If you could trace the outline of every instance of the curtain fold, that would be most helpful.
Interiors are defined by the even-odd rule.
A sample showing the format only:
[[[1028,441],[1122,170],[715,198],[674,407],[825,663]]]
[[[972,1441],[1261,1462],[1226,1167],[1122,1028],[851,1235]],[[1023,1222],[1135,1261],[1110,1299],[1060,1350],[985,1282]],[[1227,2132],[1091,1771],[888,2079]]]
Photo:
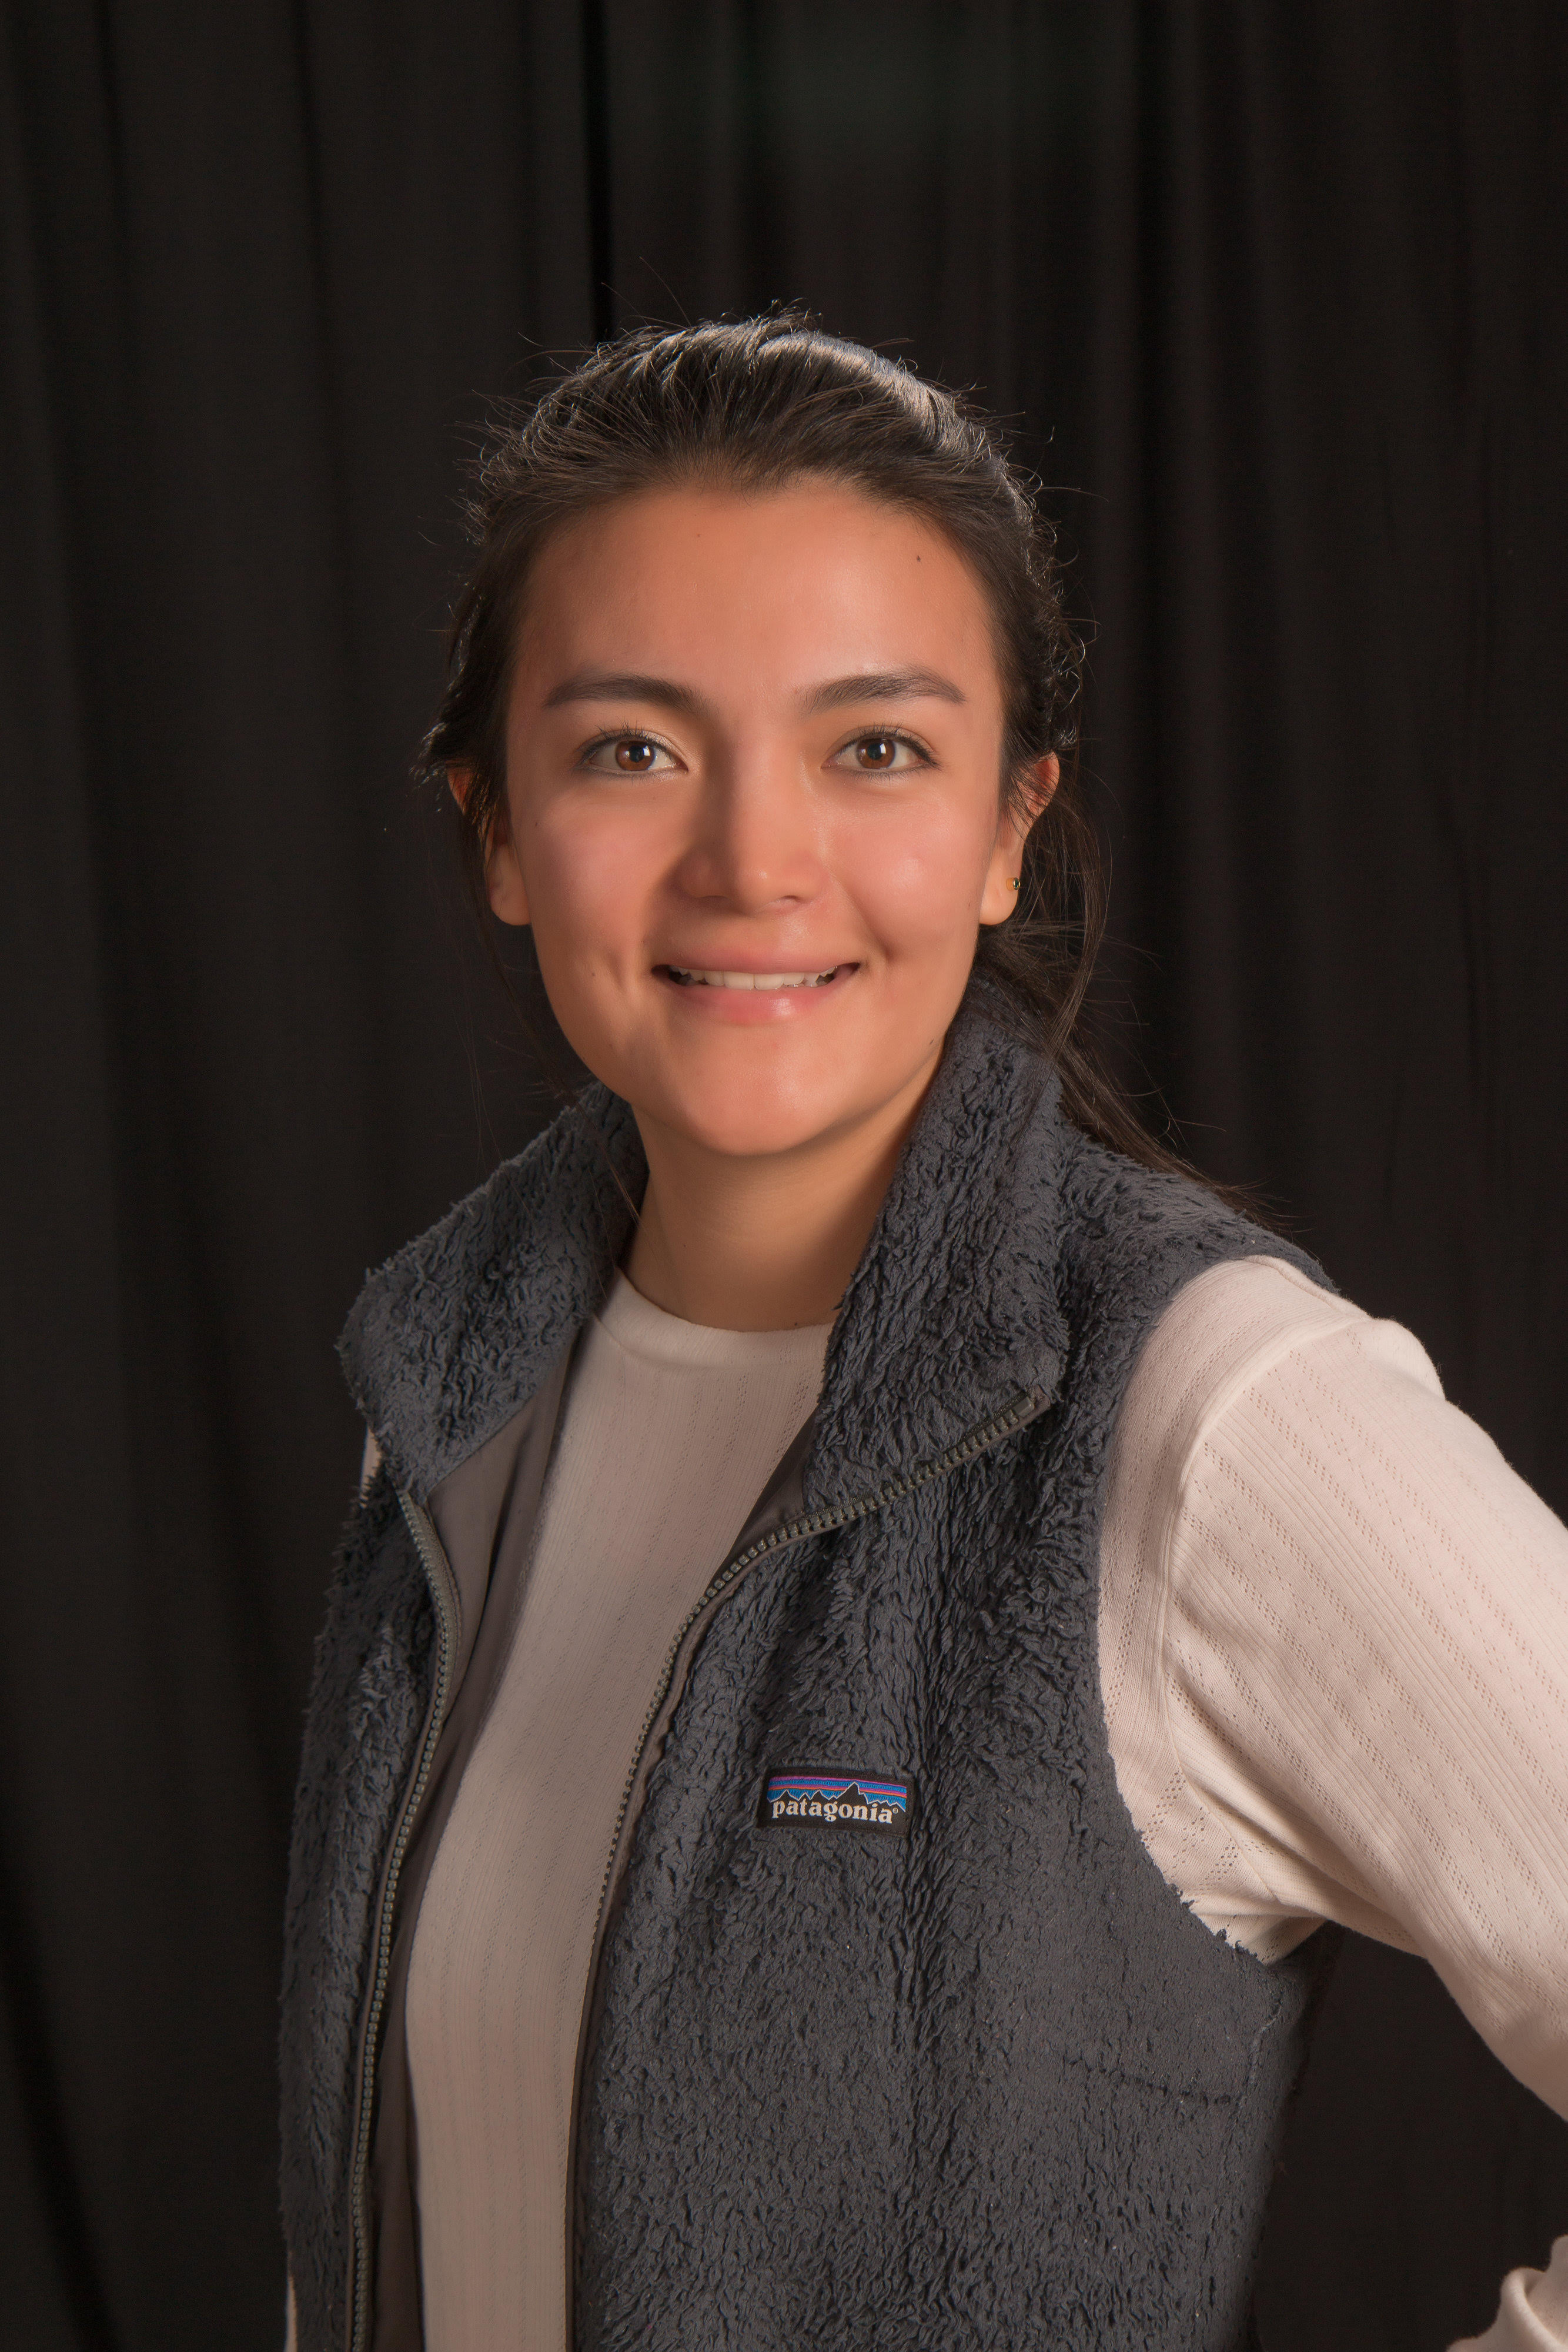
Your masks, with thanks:
[[[365,1],[19,0],[0,27],[0,1017],[7,1038],[4,1350],[9,1638],[0,1647],[0,2218],[7,2336],[42,2352],[277,2344],[273,2040],[282,1874],[298,1727],[331,1541],[358,1454],[330,1342],[363,1271],[527,1139],[546,1111],[455,894],[450,828],[407,779],[437,688],[464,470],[487,405],[613,325],[810,301],[833,329],[894,349],[1002,413],[1061,521],[1093,651],[1084,757],[1117,866],[1106,1011],[1118,1054],[1215,1173],[1256,1181],[1354,1298],[1416,1328],[1456,1395],[1561,1512],[1567,1505],[1567,730],[1564,194],[1568,19],[1542,0],[1370,11],[1354,0],[857,0]],[[1331,1997],[1276,2214],[1264,2304],[1270,2347],[1434,2347],[1490,2319],[1500,2273],[1568,2226],[1568,2133],[1500,2073],[1415,1963],[1357,1949]]]

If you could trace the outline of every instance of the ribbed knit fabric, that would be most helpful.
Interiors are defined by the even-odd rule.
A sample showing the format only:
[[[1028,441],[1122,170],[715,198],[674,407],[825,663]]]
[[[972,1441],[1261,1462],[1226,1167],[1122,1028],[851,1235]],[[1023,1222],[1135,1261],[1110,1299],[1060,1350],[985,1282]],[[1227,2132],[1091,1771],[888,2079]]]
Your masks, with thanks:
[[[1158,1324],[1129,1385],[1113,1472],[1102,1578],[1101,1675],[1118,1782],[1154,1859],[1209,1926],[1271,1959],[1327,1917],[1427,1958],[1500,2059],[1562,2115],[1568,2105],[1568,1530],[1509,1467],[1489,1436],[1443,1398],[1436,1371],[1406,1330],[1369,1318],[1277,1262],[1215,1267],[1189,1286]]]
[[[1185,1288],[1154,1330],[1129,1385],[1115,1447],[1102,1561],[1101,1679],[1118,1783],[1154,1860],[1209,1927],[1270,1959],[1331,1918],[1428,1958],[1498,2057],[1563,2116],[1568,2106],[1568,1530],[1511,1468],[1483,1430],[1444,1401],[1436,1370],[1411,1334],[1333,1298],[1278,1260],[1217,1266]],[[1568,2234],[1554,2242],[1548,2269],[1511,2272],[1491,2328],[1452,2352],[1564,2352],[1568,2345]]]
[[[1504,2283],[1496,2320],[1481,2337],[1462,2339],[1449,2352],[1559,2352],[1568,2341],[1568,2237],[1556,2239],[1546,2273],[1526,2264],[1510,2273]]]
[[[1417,1342],[1265,1258],[1223,1265],[1190,1283],[1155,1328],[1127,1391],[1116,1440],[1102,1563],[1100,1667],[1116,1778],[1152,1858],[1213,1930],[1275,1959],[1327,1917],[1427,1956],[1503,2063],[1568,2114],[1568,1533],[1442,1391]],[[428,2352],[564,2352],[565,2141],[573,2061],[601,1873],[644,1705],[678,1623],[712,1575],[816,1394],[827,1330],[755,1335],[706,1331],[660,1314],[621,1279],[582,1345],[508,1664],[438,1853],[413,1948],[407,2028],[418,2137],[418,2189]],[[1485,2352],[1568,2352],[1568,2238],[1546,2273],[1513,2273]]]
[[[661,1313],[621,1277],[580,1344],[508,1659],[432,1867],[411,1956],[405,2025],[417,2137],[417,2188],[426,2346],[434,2352],[561,2352],[565,2340],[565,2176],[574,2062],[601,1879],[645,1710],[676,1628],[720,1567],[758,1495],[815,1403],[830,1327],[760,1335],[705,1329]]]

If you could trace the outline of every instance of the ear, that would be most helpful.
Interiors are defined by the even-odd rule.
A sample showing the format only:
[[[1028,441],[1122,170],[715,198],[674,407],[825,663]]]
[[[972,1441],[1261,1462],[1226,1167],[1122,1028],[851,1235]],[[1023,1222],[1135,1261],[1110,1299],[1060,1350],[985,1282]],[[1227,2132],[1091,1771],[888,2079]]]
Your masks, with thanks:
[[[530,922],[526,889],[511,836],[507,807],[503,794],[497,800],[486,850],[486,877],[490,908],[499,920],[516,927],[525,927]],[[449,766],[446,772],[448,786],[459,808],[465,810],[474,780],[472,769],[463,766]]]
[[[1019,897],[1015,883],[1020,874],[1025,843],[1032,826],[1050,803],[1060,783],[1060,762],[1056,753],[1049,753],[1038,760],[1021,781],[1021,807],[1014,807],[1011,795],[1002,809],[981,901],[979,919],[982,924],[998,924],[1009,919]]]

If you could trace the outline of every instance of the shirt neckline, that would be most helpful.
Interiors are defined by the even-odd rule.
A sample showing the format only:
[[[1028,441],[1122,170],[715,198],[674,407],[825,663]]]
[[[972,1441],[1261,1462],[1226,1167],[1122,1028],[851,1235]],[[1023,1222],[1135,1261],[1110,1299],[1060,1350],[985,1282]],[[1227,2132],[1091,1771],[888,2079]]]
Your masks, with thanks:
[[[618,1269],[596,1318],[601,1329],[627,1354],[663,1366],[693,1370],[821,1365],[832,1328],[831,1322],[770,1331],[736,1331],[688,1322],[658,1307],[636,1289],[625,1274]]]

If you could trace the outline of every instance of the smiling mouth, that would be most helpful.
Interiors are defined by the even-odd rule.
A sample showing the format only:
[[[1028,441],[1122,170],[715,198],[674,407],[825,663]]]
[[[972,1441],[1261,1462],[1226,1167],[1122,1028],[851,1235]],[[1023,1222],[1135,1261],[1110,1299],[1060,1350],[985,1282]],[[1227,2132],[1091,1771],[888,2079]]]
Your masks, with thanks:
[[[701,986],[743,991],[774,991],[821,988],[832,982],[839,975],[857,968],[852,964],[839,964],[821,971],[760,973],[680,968],[665,964],[655,969],[682,988]]]

